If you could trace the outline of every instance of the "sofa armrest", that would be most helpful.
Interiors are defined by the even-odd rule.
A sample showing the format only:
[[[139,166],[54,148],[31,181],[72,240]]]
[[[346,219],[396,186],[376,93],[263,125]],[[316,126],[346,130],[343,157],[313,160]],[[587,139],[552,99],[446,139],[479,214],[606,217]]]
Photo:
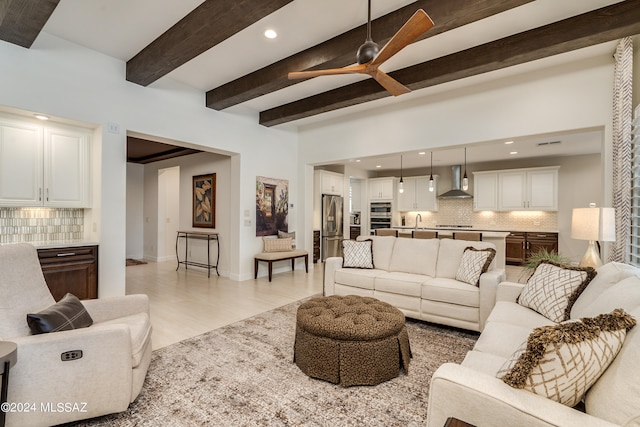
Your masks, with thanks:
[[[324,271],[324,296],[335,295],[335,273],[337,269],[342,267],[343,259],[342,257],[330,257],[325,260]]]
[[[510,282],[502,281],[498,286],[496,297],[496,301],[502,301],[513,302],[515,303],[523,288],[524,288],[524,284],[514,282]]]
[[[480,304],[479,308],[480,312],[480,330],[482,330],[486,321],[496,302],[496,291],[499,283],[505,279],[505,269],[493,269],[481,274],[479,283],[480,295]]]
[[[454,417],[477,426],[495,425],[500,426],[582,426],[615,426],[605,421],[525,390],[514,389],[499,379],[463,366],[451,363],[446,363],[438,368],[431,379],[429,395],[427,426],[432,427],[442,427],[448,417]]]
[[[136,294],[134,295],[118,296],[87,300],[83,300],[82,303],[92,318],[95,323],[97,323],[144,312],[149,314],[149,299],[147,295],[143,294]]]
[[[18,348],[18,361],[10,372],[9,395],[12,402],[34,402],[40,410],[41,404],[64,402],[86,404],[81,406],[87,413],[46,413],[47,419],[42,419],[43,413],[16,413],[8,414],[8,425],[55,425],[83,418],[87,418],[125,410],[128,406],[132,393],[132,352],[129,326],[122,324],[105,324],[67,331],[11,338]],[[70,361],[62,355],[67,352],[78,353],[82,350],[82,357]]]

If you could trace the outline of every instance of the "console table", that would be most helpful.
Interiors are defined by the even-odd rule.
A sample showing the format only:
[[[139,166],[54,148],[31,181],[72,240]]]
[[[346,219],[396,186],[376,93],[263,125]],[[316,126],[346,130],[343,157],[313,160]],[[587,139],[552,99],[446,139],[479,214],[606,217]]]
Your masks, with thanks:
[[[177,271],[182,263],[184,265],[186,270],[189,265],[201,267],[207,269],[208,277],[210,277],[211,269],[215,268],[218,276],[219,276],[218,266],[220,254],[219,251],[219,236],[217,232],[193,231],[178,231],[176,239],[176,255],[178,263],[176,270]],[[188,260],[188,243],[190,239],[202,240],[206,240],[207,244],[207,264]],[[216,244],[217,252],[215,264],[211,264],[210,248],[210,244],[213,240]],[[183,261],[180,260],[179,253],[179,241],[182,237],[185,241],[185,257]]]

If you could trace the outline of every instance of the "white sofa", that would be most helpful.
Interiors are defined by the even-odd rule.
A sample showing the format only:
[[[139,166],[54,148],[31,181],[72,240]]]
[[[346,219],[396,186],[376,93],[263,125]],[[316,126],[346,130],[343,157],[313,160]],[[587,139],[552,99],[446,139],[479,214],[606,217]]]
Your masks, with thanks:
[[[504,269],[496,269],[493,261],[488,270],[482,274],[478,286],[462,282],[455,279],[465,248],[471,246],[477,249],[495,248],[494,243],[446,239],[421,239],[399,238],[388,236],[361,237],[357,240],[372,239],[372,245],[374,269],[342,268],[343,259],[339,257],[328,258],[325,263],[324,288],[324,295],[346,295],[351,294],[374,297],[391,304],[399,309],[409,317],[476,331],[481,331],[495,303],[497,285],[506,278]]]
[[[628,332],[622,348],[613,362],[587,393],[584,400],[584,412],[564,405],[525,390],[512,388],[495,376],[499,369],[536,327],[555,324],[543,316],[518,304],[516,300],[524,285],[506,282],[499,284],[496,304],[473,350],[468,353],[460,365],[448,363],[441,366],[434,374],[431,380],[428,408],[428,426],[443,426],[447,417],[453,417],[478,426],[498,425],[541,426],[603,426],[610,425],[639,426],[640,422],[640,328],[638,324]],[[593,317],[621,307],[640,322],[640,270],[626,264],[608,263],[598,269],[598,273],[571,308],[571,319]]]

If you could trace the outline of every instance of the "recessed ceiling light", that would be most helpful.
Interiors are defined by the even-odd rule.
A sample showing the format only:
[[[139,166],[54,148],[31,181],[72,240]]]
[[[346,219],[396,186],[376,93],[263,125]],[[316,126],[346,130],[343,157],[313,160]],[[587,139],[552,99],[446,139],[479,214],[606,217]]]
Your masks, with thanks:
[[[510,155],[515,155],[519,153],[516,151],[512,151],[511,150]]]
[[[505,141],[504,143],[505,145],[509,145],[514,143],[514,141]]]
[[[277,36],[277,34],[275,30],[271,29],[267,29],[264,33],[264,36],[269,39],[275,39]]]
[[[354,160],[357,162],[361,162],[361,160],[359,159]]]
[[[49,118],[48,116],[41,114],[34,114],[34,117],[40,120],[48,120]]]
[[[376,165],[376,168],[380,168],[383,166],[380,165]]]
[[[421,155],[425,155],[427,153],[425,152],[420,152],[417,154]]]

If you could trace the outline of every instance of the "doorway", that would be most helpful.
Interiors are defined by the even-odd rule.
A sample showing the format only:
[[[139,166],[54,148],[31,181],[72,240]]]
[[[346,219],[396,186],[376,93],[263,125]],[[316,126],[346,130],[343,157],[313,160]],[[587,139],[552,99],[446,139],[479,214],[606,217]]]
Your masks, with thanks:
[[[178,166],[158,170],[158,219],[157,242],[158,252],[157,257],[158,261],[167,261],[175,258],[175,246],[176,236],[180,222],[180,167]]]

